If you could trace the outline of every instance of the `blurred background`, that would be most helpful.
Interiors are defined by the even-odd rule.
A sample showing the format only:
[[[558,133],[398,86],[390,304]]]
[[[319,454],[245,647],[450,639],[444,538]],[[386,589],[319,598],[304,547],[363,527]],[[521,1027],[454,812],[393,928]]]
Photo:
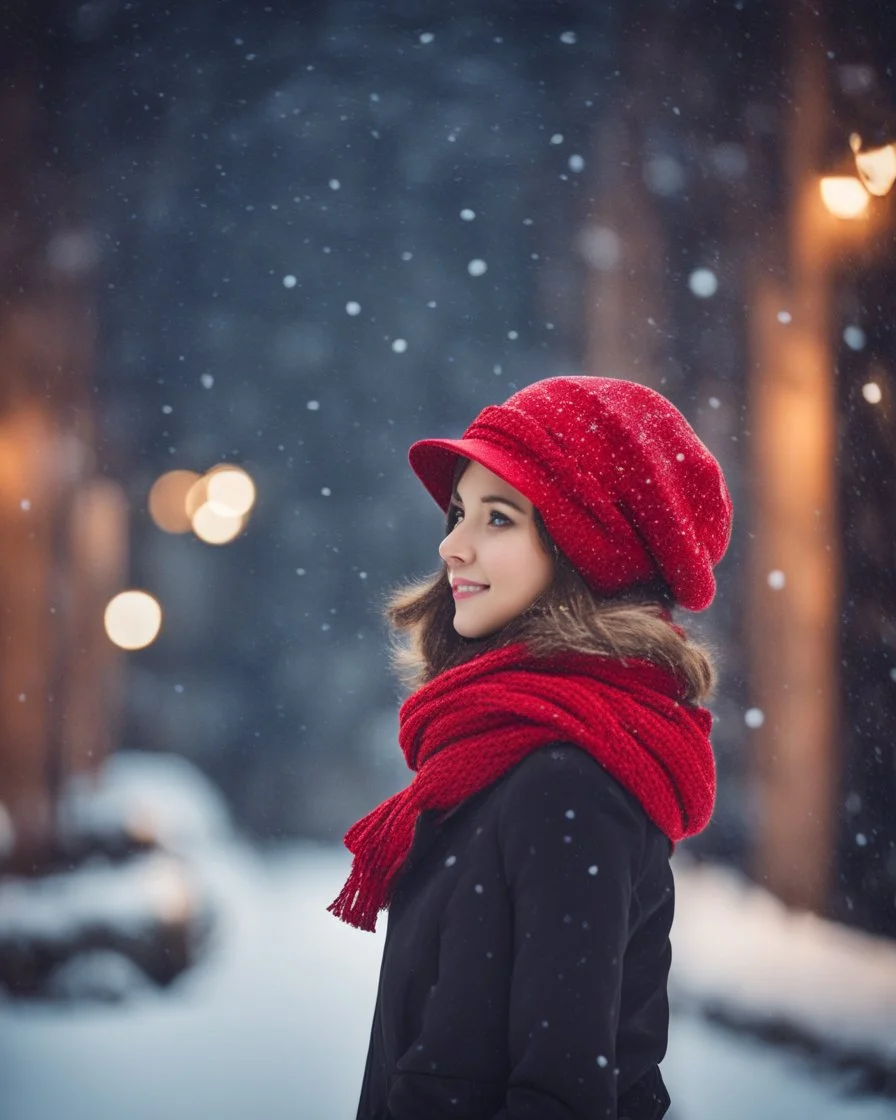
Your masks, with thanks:
[[[677,856],[680,887],[702,919],[680,925],[670,1079],[680,1120],[712,1116],[896,1116],[896,191],[896,16],[875,0],[637,0],[304,2],[6,0],[0,29],[0,1062],[15,1073],[0,1088],[3,1117],[90,1116],[200,1116],[353,1116],[372,1008],[379,944],[320,915],[347,870],[340,836],[354,819],[407,780],[396,742],[398,691],[387,667],[380,604],[396,582],[434,569],[442,518],[406,466],[406,447],[422,436],[459,434],[480,408],[545,375],[580,373],[636,379],[669,395],[725,467],[737,520],[712,609],[682,621],[719,649],[722,681],[714,705],[720,794],[712,826]]]

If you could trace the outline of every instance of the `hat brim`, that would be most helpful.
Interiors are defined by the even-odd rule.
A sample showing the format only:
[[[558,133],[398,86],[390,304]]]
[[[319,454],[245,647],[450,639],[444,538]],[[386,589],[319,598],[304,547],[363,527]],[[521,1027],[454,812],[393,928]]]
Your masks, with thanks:
[[[443,511],[447,511],[452,498],[455,468],[459,458],[465,458],[479,463],[532,500],[530,495],[526,493],[526,482],[516,458],[490,442],[474,439],[426,439],[414,443],[409,450],[408,457],[411,467],[426,489]]]

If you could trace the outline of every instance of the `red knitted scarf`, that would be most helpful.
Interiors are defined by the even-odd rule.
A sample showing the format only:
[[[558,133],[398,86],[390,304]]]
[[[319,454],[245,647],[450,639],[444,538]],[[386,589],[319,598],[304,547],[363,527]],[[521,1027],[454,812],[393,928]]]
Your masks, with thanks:
[[[683,703],[681,686],[672,674],[646,661],[621,661],[598,655],[572,653],[536,658],[518,644],[484,654],[458,667],[444,671],[405,700],[400,712],[399,742],[414,778],[404,790],[392,796],[350,828],[344,842],[354,856],[349,878],[328,910],[351,925],[372,932],[379,911],[388,907],[394,886],[412,845],[416,822],[422,810],[448,811],[496,781],[531,752],[550,743],[571,742],[586,751],[639,800],[646,813],[673,842],[701,831],[709,820],[715,796],[715,768],[709,737],[712,719],[708,710]]]

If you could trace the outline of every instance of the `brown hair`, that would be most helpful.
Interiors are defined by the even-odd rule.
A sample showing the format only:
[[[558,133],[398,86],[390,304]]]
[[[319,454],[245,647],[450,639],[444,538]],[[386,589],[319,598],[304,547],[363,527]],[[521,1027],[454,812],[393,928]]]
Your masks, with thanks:
[[[393,630],[392,663],[402,682],[413,690],[442,672],[487,651],[521,641],[536,657],[565,652],[582,652],[621,659],[632,658],[645,659],[672,671],[683,683],[688,702],[704,703],[716,683],[711,651],[669,623],[672,595],[663,580],[635,586],[609,598],[592,590],[550,536],[537,509],[533,516],[542,545],[555,561],[555,573],[551,585],[533,604],[495,634],[473,639],[464,638],[453,629],[454,605],[445,565],[436,573],[398,588],[387,598],[384,613]],[[457,472],[458,477],[467,461],[462,459]]]

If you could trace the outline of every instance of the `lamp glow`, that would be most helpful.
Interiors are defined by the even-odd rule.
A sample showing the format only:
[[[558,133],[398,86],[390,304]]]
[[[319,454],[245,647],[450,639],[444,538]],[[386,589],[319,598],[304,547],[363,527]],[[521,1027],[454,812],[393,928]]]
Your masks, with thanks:
[[[119,593],[108,603],[104,615],[104,623],[107,635],[113,643],[123,649],[134,650],[144,648],[153,642],[161,629],[162,613],[159,603],[149,593],[133,590]]]
[[[243,528],[244,520],[242,516],[224,512],[207,502],[198,508],[193,516],[192,523],[193,531],[198,538],[208,544],[221,545],[229,542],[235,538]]]
[[[186,513],[190,521],[191,528],[197,512],[208,500],[208,488],[209,474],[198,476],[186,495],[185,504]]]
[[[850,136],[850,145],[853,151],[857,170],[862,183],[870,194],[881,197],[888,193],[896,180],[896,143],[891,143],[878,148],[861,151],[861,138],[856,132]]]
[[[165,473],[157,479],[150,490],[148,502],[150,515],[157,526],[165,532],[176,534],[188,532],[192,526],[187,508],[187,498],[190,491],[200,477],[196,472],[185,470],[174,470]]]
[[[870,197],[859,179],[853,176],[827,176],[820,180],[820,193],[825,206],[833,216],[843,219],[857,219],[866,211]]]
[[[245,516],[255,503],[256,491],[253,481],[245,470],[235,467],[224,467],[208,475],[207,500],[215,511],[225,516]]]
[[[865,400],[871,404],[879,404],[882,399],[882,391],[879,385],[872,381],[863,385],[862,390],[862,394]]]

